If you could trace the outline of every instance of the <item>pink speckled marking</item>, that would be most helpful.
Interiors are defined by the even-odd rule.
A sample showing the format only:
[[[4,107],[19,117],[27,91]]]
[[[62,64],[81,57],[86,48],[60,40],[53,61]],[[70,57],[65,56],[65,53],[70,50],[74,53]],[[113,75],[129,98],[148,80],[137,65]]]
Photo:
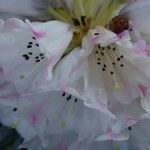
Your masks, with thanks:
[[[109,138],[112,139],[114,139],[112,138],[116,135],[113,135],[112,130],[109,126],[106,131],[106,136],[107,134]]]
[[[33,127],[35,127],[36,124],[38,120],[38,116],[41,112],[46,102],[45,100],[44,102],[40,104],[34,109],[32,115],[31,113],[31,118]]]
[[[40,32],[33,31],[34,36],[37,38],[42,38],[47,34],[45,32],[39,31]]]
[[[10,83],[11,82],[5,82],[1,84],[0,85],[0,90],[1,90],[7,87]]]
[[[142,97],[145,97],[146,95],[147,90],[148,88],[142,85],[139,85],[140,90],[142,93]]]
[[[35,113],[33,116],[32,114],[32,123],[34,127],[37,121],[37,117]]]
[[[138,119],[131,117],[126,117],[126,122],[127,126],[131,126],[137,123],[138,121]]]
[[[3,69],[4,68],[0,67],[0,73],[3,73]]]

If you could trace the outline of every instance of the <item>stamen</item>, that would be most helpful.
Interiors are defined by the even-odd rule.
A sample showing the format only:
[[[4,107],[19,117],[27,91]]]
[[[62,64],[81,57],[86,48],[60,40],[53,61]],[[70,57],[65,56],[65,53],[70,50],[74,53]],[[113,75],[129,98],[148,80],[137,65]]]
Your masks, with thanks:
[[[94,33],[95,35],[99,35],[99,33]]]
[[[83,26],[86,26],[86,16],[81,16],[81,21]]]
[[[116,48],[111,46],[112,45],[110,45],[106,47],[101,47],[100,44],[96,44],[98,45],[95,45],[94,50],[96,54],[97,65],[100,66],[102,64],[101,68],[104,73],[106,71],[106,67],[109,72],[110,70],[109,74],[113,77],[114,84],[113,89],[116,91],[120,90],[120,85],[119,85],[117,77],[115,68],[113,68],[115,67],[113,66],[118,67],[114,65],[118,64],[117,63],[118,60],[120,62],[123,57],[123,55],[119,55],[119,53],[118,53]],[[118,65],[121,67],[122,67],[125,65],[123,64]],[[113,51],[115,48],[115,52]],[[103,53],[102,51],[103,49]]]
[[[83,5],[83,1],[81,0],[74,0],[73,3],[73,10],[77,18],[80,19],[80,16],[85,16],[85,13]]]
[[[75,26],[80,26],[80,21],[77,19],[73,18],[72,20],[73,20]]]
[[[76,98],[75,97],[74,101],[70,101],[72,99],[72,95],[67,96],[67,94],[68,93],[63,92],[63,94],[61,94],[64,98],[65,94],[67,97],[66,98],[67,101],[69,101],[69,102],[66,103],[68,103],[69,107],[67,111],[67,114],[64,119],[60,124],[61,128],[66,128],[67,126],[66,121],[71,113],[71,112],[73,108],[74,104],[78,102],[78,99]]]
[[[102,7],[97,15],[96,19],[93,21],[92,26],[92,27],[95,26],[99,25],[104,26],[106,26],[108,24],[111,17],[114,11],[115,10],[123,3],[119,0],[107,0],[106,2],[105,0]]]
[[[27,48],[32,48],[32,45],[27,45]]]
[[[78,100],[76,99],[74,101],[76,104]]]
[[[68,101],[71,99],[71,95],[70,94],[67,98],[67,102]]]
[[[113,87],[114,92],[115,91],[119,91],[120,89],[120,85],[116,83],[115,84]]]
[[[113,79],[115,83],[115,85],[118,85],[117,80],[117,78],[115,74],[114,75],[115,70],[114,72],[114,67],[113,67],[109,56],[105,50],[106,61],[108,62],[109,66],[110,67],[112,71],[111,70],[111,75],[113,75]],[[110,45],[109,48],[110,50]]]
[[[68,23],[68,18],[64,17],[64,14],[59,12],[59,8],[57,9],[55,9],[50,7],[49,9],[49,13],[56,19],[62,21],[66,23]]]
[[[128,127],[128,130],[131,131],[133,129],[130,127]]]
[[[14,108],[13,111],[15,112],[19,109],[16,108]]]
[[[123,67],[125,65],[121,64],[120,67]]]
[[[34,43],[32,42],[28,42],[28,44],[32,45]]]
[[[65,96],[65,92],[61,95],[64,97]]]

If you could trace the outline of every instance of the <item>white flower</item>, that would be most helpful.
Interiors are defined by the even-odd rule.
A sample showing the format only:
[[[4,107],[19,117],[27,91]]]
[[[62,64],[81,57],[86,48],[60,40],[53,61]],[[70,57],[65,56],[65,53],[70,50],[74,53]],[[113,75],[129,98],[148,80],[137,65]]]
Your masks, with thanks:
[[[20,103],[13,107],[11,106],[1,105],[0,117],[0,121],[5,125],[15,128],[27,142],[37,137],[41,139],[43,146],[47,146],[47,136],[55,134],[59,134],[63,133],[67,131],[71,131],[77,134],[79,136],[73,146],[77,147],[81,144],[85,142],[90,143],[94,140],[95,137],[102,134],[106,131],[109,124],[110,124],[111,118],[105,114],[98,111],[94,109],[89,108],[83,105],[82,101],[71,95],[66,93],[53,91],[54,92],[43,92],[35,94],[23,96],[22,95]]]
[[[136,98],[140,97],[140,85],[144,85],[148,87],[150,82],[149,72],[149,68],[143,67],[146,65],[148,66],[150,62],[149,58],[143,53],[139,53],[137,48],[130,41],[130,37],[127,31],[117,35],[101,27],[97,27],[97,28],[90,31],[84,39],[83,42],[82,49],[80,48],[74,50],[67,56],[63,60],[59,62],[55,69],[54,74],[54,82],[58,84],[56,88],[61,89],[68,91],[81,97],[86,101],[84,102],[87,106],[95,108],[109,114],[113,117],[109,110],[115,105],[119,103],[128,104],[132,102]],[[77,82],[80,82],[83,77],[83,82],[84,86],[80,87],[78,86]],[[142,49],[145,50],[145,46]]]
[[[24,22],[18,19],[13,18],[6,21],[0,20],[0,89],[0,108],[1,106],[0,120],[4,124],[14,128],[25,138],[25,142],[32,140],[36,142],[40,140],[45,148],[48,145],[47,138],[53,135],[60,135],[68,131],[74,131],[78,136],[75,142],[66,145],[72,150],[88,148],[94,140],[124,140],[128,139],[129,135],[127,128],[136,124],[145,114],[144,108],[148,113],[147,102],[147,96],[149,99],[149,94],[144,92],[150,85],[150,70],[147,66],[150,64],[150,60],[147,54],[147,44],[133,26],[130,34],[128,31],[133,24],[129,24],[128,19],[123,16],[118,16],[113,18],[115,9],[124,4],[119,0],[112,1],[86,0],[88,1],[80,0],[70,1],[61,1],[51,2],[47,7],[49,17],[60,21],[53,21],[42,23],[37,22],[31,23],[27,20]],[[19,11],[16,15],[21,15]]]
[[[38,23],[30,24],[29,22],[25,23],[23,21],[13,18],[15,19],[10,19],[5,22],[1,21],[0,45],[0,64],[3,70],[4,77],[6,81],[12,82],[15,86],[19,94],[27,93],[31,93],[33,91],[37,91],[39,87],[41,90],[42,88],[41,84],[45,82],[47,78],[52,78],[52,75],[51,75],[53,68],[63,54],[66,48],[69,44],[70,40],[72,37],[72,33],[69,29],[69,26],[63,23],[55,21],[44,23]]]

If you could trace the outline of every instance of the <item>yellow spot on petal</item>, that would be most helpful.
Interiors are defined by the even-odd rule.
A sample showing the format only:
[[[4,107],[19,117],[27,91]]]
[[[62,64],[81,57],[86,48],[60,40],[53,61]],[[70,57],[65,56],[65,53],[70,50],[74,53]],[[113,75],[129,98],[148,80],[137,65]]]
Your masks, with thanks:
[[[113,87],[114,92],[115,91],[119,91],[120,89],[120,85],[117,83],[116,82],[114,86]]]
[[[21,80],[25,79],[25,76],[24,75],[20,75],[19,77]]]
[[[121,150],[119,149],[121,148],[117,147],[113,150]]]
[[[11,128],[15,129],[17,126],[16,122],[15,124],[14,122],[11,126]]]
[[[65,122],[61,122],[61,128],[66,128],[66,126],[67,126]]]

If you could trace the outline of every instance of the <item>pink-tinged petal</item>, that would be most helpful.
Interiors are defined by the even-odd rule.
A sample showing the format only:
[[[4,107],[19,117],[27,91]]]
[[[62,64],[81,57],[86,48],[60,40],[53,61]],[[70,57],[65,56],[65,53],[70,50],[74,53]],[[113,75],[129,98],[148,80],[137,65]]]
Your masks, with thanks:
[[[20,20],[18,19],[8,19],[4,24],[3,29],[4,29],[2,33],[0,33],[0,54],[1,52],[0,59],[0,63],[3,68],[4,72],[4,76],[6,81],[9,81],[15,85],[18,93],[21,92],[21,93],[28,92],[32,90],[35,90],[35,88],[39,87],[46,77],[47,71],[48,59],[45,54],[42,50],[41,46],[36,39],[33,34],[30,30],[28,26]]]
[[[131,37],[132,42],[135,43],[133,42],[138,42],[142,40],[143,42],[143,38],[140,32],[137,28],[135,24],[131,21],[130,20],[129,27],[128,31]]]
[[[17,104],[19,100],[19,96],[20,96],[16,89],[14,84],[11,82],[6,80],[4,75],[4,71],[0,66],[0,104],[3,104],[9,106],[15,106]]]
[[[52,22],[40,23],[31,23],[31,29],[33,33],[38,41],[43,47],[43,50],[46,54],[48,58],[48,63],[49,63],[47,67],[48,67],[49,78],[51,78],[52,75],[51,74],[52,69],[54,66],[62,56],[70,43],[72,38],[73,33],[72,32],[70,28],[71,27],[66,24],[61,22],[55,21],[50,21]]]
[[[105,134],[100,136],[96,138],[96,141],[104,141],[109,140],[120,141],[127,140],[129,138],[129,134],[127,130],[125,130],[120,133],[113,133],[110,127],[109,126]]]
[[[92,76],[88,75],[87,77],[87,73],[89,73],[88,67],[86,63],[86,58],[89,54],[89,52],[83,49],[78,49],[78,48],[73,51],[67,56],[59,62],[55,68],[53,76],[54,76],[53,82],[52,83],[54,87],[60,90],[70,91],[70,89],[74,89],[79,97],[81,97],[85,100],[84,104],[89,107],[91,106],[94,108],[99,109],[103,112],[109,114],[112,118],[116,118],[115,117],[109,110],[108,106],[107,101],[105,98],[105,92],[98,87],[98,81],[97,81],[94,86],[94,83],[88,83],[87,80],[92,82],[91,78],[96,76],[90,75]],[[82,85],[78,86],[73,82],[81,82]],[[82,77],[84,79],[82,83],[81,81]],[[92,92],[90,91],[91,89],[92,91]],[[74,94],[74,93],[75,92],[71,93]],[[94,94],[92,93],[93,91],[94,93]],[[88,90],[87,88],[88,85]],[[96,86],[95,88],[93,87]],[[89,86],[90,84],[90,88]],[[104,99],[103,97],[104,95]]]
[[[54,71],[53,77],[54,75],[53,82],[54,87],[55,87],[62,90],[69,86],[69,84],[70,84],[77,79],[82,77],[82,73],[84,72],[86,68],[85,67],[84,60],[88,54],[87,54],[86,50],[78,48],[74,50],[68,55],[61,60],[60,61],[57,65]]]
[[[123,9],[121,13],[122,14],[124,14],[128,16],[131,21],[132,19],[132,21],[136,26],[139,31],[146,35],[148,35],[150,33],[149,26],[150,21],[149,17],[147,17],[148,12],[149,14],[150,6],[149,8],[150,4],[150,1],[148,0],[136,0],[136,1],[128,5],[124,8]]]
[[[50,91],[52,92],[47,92],[43,93],[43,92],[30,95],[22,96],[22,100],[19,105],[18,108],[18,115],[20,118],[20,120],[24,120],[28,123],[27,124],[25,123],[26,126],[29,126],[30,129],[34,129],[36,133],[36,134],[44,143],[45,139],[44,137],[48,134],[59,134],[64,132],[68,130],[71,130],[77,134],[78,134],[78,141],[79,143],[83,143],[88,139],[90,142],[97,134],[97,136],[102,134],[106,129],[110,121],[110,117],[109,116],[94,109],[89,108],[84,105],[82,100],[67,93],[60,92],[54,91]],[[34,134],[27,133],[26,134],[18,123],[17,128],[17,129],[22,136],[27,138],[26,140],[32,136]]]
[[[76,52],[73,52],[60,61],[59,67],[56,66],[54,72],[56,75],[56,81],[54,84],[58,81],[60,84],[56,87],[67,91],[70,89],[79,95],[85,100],[84,104],[90,107],[98,109],[108,114],[112,117],[115,117],[110,111],[113,106],[119,103],[123,105],[131,104],[137,98],[141,97],[141,92],[139,88],[140,85],[145,86],[150,86],[150,69],[144,66],[149,66],[150,60],[148,56],[144,52],[146,45],[144,41],[140,41],[135,43],[131,43],[131,39],[130,34],[126,31],[119,35],[115,35],[115,34],[101,27],[99,29],[98,26],[95,30],[90,30],[86,37],[83,39],[83,43],[82,47],[85,49],[75,49]],[[79,57],[76,59],[78,63],[75,64],[81,63],[81,65],[77,65],[81,71],[75,71],[75,79],[70,73],[74,69],[74,65],[70,67],[71,62],[75,62],[71,60],[73,60],[77,53],[80,53]],[[84,79],[82,88],[78,89],[73,83],[81,82],[82,77]],[[59,72],[64,69],[63,73]],[[106,45],[109,43],[111,45]],[[69,57],[73,55],[74,57]],[[83,65],[85,67],[82,69]]]
[[[150,88],[142,87],[141,90],[143,94],[143,98],[141,99],[141,103],[143,108],[146,112],[150,113]]]

